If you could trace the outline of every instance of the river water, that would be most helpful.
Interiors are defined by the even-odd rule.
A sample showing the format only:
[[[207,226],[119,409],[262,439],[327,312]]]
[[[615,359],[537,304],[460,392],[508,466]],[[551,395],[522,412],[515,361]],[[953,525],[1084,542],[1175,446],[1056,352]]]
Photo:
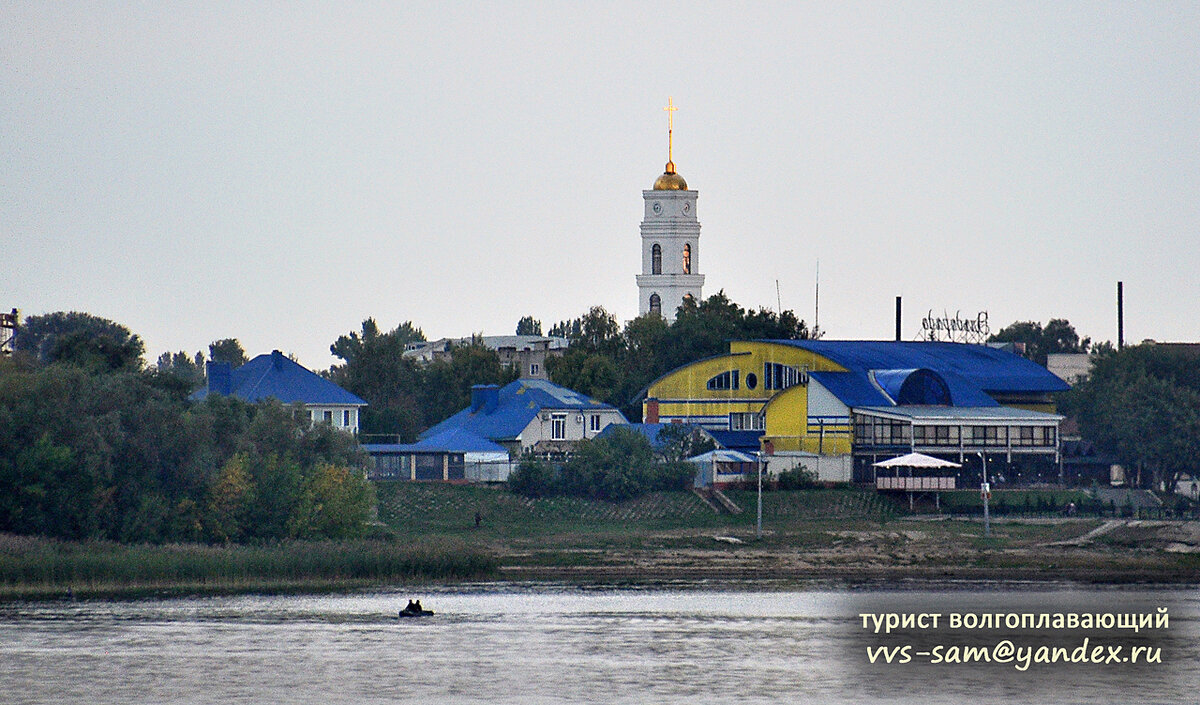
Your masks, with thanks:
[[[552,585],[482,584],[461,587],[314,596],[258,596],[0,604],[0,703],[861,703],[1200,703],[1200,597],[1194,589],[1138,590],[1031,586],[947,585],[900,590],[827,588],[769,589],[689,584],[648,588],[572,588]],[[930,613],[1149,611],[1168,607],[1170,627],[1136,633],[1102,630],[1044,634],[1015,631],[970,634],[942,629],[915,634],[877,634],[863,627],[859,613],[899,611]],[[982,645],[1007,637],[1019,646],[1057,638],[1067,645],[1089,642],[1161,650],[1161,664],[1034,664],[1023,671],[1008,663],[929,664],[926,657],[906,663],[869,663],[866,648],[908,643],[954,645],[956,639],[977,638]],[[411,595],[436,615],[401,621],[395,614]]]

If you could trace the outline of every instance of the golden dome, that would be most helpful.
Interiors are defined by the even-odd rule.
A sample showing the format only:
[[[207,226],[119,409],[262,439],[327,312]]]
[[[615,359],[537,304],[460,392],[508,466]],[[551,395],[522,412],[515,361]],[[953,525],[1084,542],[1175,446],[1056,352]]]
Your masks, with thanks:
[[[676,173],[674,163],[668,160],[664,173],[657,178],[653,186],[653,190],[688,190],[687,184],[684,178]]]

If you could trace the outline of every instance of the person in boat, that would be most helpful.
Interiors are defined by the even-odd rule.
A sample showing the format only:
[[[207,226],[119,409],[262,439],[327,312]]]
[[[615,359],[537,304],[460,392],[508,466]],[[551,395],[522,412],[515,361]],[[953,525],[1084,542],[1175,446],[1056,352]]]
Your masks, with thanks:
[[[419,613],[424,611],[423,607],[422,607],[420,602],[419,599],[415,601],[414,606],[414,611]]]
[[[419,609],[415,605],[413,600],[409,599],[407,606],[403,610],[403,612],[407,613],[411,613]]]

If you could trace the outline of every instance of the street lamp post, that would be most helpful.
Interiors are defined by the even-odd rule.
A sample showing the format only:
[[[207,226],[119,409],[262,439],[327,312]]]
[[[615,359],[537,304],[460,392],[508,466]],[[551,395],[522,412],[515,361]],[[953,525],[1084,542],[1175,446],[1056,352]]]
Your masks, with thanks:
[[[757,483],[757,509],[756,532],[756,539],[762,539],[762,470],[761,451],[756,453]]]
[[[990,537],[990,527],[989,504],[990,487],[987,478],[986,454],[981,451],[976,453],[981,458],[982,464],[982,471],[981,494],[983,502],[985,537]]]

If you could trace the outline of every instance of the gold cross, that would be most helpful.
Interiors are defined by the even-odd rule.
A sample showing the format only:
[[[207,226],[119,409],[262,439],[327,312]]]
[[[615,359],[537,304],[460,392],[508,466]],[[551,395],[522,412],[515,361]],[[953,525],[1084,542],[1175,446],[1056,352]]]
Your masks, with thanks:
[[[663,110],[668,112],[669,138],[669,145],[668,162],[672,162],[673,158],[672,154],[673,148],[673,113],[679,109],[674,106],[672,98],[669,95],[668,102],[668,106],[664,107]]]

